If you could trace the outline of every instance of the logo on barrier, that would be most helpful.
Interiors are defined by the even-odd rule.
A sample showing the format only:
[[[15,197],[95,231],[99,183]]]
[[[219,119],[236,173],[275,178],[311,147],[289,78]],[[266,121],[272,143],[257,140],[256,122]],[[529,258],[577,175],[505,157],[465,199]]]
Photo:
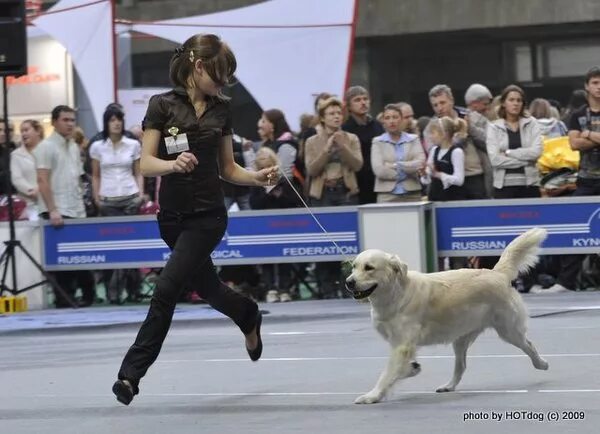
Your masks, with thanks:
[[[223,238],[211,255],[216,265],[248,261],[256,263],[267,262],[293,262],[299,258],[315,258],[326,257],[331,260],[338,260],[358,253],[358,222],[356,209],[331,212],[319,212],[317,216],[329,233],[324,234],[308,214],[267,214],[263,213],[235,215],[230,215],[228,229]],[[163,265],[172,252],[160,237],[158,226],[152,217],[140,216],[135,219],[127,218],[120,221],[113,219],[108,222],[98,219],[75,220],[67,221],[64,227],[58,231],[49,225],[44,225],[44,264],[47,269],[71,269],[97,266],[101,268],[126,268],[132,264],[150,264],[157,267]],[[340,248],[332,245],[332,238]]]
[[[544,200],[535,200],[532,205],[495,205],[470,207],[450,206],[436,207],[437,241],[440,254],[451,254],[455,252],[470,254],[482,251],[498,253],[502,252],[513,238],[534,227],[545,228],[550,236],[544,243],[543,248],[566,249],[592,249],[600,246],[600,208],[597,203],[590,202],[582,203],[544,203]]]

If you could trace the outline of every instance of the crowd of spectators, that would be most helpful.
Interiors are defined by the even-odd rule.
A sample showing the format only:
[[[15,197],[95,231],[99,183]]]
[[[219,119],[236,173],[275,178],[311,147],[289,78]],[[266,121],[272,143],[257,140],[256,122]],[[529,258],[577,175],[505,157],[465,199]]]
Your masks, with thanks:
[[[281,109],[266,109],[257,121],[258,142],[234,135],[234,158],[239,165],[256,170],[278,163],[286,177],[273,186],[248,188],[222,183],[229,210],[297,208],[305,200],[313,207],[430,200],[435,201],[527,198],[570,195],[579,196],[600,196],[600,67],[587,71],[583,89],[575,90],[566,108],[551,99],[536,98],[528,105],[526,92],[515,84],[508,85],[496,97],[485,85],[474,83],[464,94],[464,107],[457,104],[451,87],[439,83],[429,90],[430,113],[417,118],[409,102],[388,102],[377,116],[372,117],[369,92],[361,86],[351,86],[341,98],[325,92],[315,97],[314,113],[303,114],[299,133],[292,131]],[[21,121],[17,135],[10,121],[8,133],[0,122],[0,141],[9,143],[12,190],[25,204],[18,218],[33,220],[42,218],[59,227],[67,218],[132,215],[156,202],[160,179],[143,179],[139,167],[143,130],[138,126],[125,130],[125,114],[121,105],[114,103],[105,108],[103,129],[88,141],[76,124],[76,111],[69,106],[58,106],[51,112],[53,131],[48,137],[37,120]],[[288,264],[221,267],[222,277],[259,300],[286,301],[299,297],[299,282],[312,275],[321,298],[343,297],[341,265],[335,261],[312,264]],[[54,273],[59,283],[72,297],[80,289],[79,305],[102,302],[94,290],[98,282],[104,283],[108,303],[140,302],[142,279],[140,270],[109,270],[98,273],[75,271]],[[599,255],[569,255],[543,258],[536,272],[518,278],[514,285],[521,291],[528,291],[537,284],[547,293],[586,288],[581,274],[597,265]],[[549,140],[562,140],[562,145],[580,154],[578,167],[556,160],[542,166],[538,163]],[[457,258],[439,265],[443,267],[493,267],[496,258]],[[69,305],[59,294],[54,295],[57,308]],[[2,195],[9,193],[8,183],[0,181]],[[188,289],[188,300],[198,301],[193,288]],[[3,168],[0,178],[8,176]],[[8,158],[5,146],[2,158]]]

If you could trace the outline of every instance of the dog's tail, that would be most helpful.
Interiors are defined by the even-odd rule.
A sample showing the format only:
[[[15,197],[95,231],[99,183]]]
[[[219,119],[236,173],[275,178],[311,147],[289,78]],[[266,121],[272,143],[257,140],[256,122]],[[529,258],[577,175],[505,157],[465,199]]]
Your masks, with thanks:
[[[517,278],[518,274],[526,271],[535,265],[538,260],[538,254],[541,244],[547,236],[547,230],[539,228],[533,228],[522,234],[516,238],[507,246],[493,270],[501,273],[507,276],[511,281]]]

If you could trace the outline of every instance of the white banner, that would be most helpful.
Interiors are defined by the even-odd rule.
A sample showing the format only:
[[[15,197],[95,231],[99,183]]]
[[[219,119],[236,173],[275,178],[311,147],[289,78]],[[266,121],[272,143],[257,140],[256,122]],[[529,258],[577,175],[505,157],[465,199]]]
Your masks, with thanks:
[[[197,33],[216,33],[232,47],[238,61],[236,76],[263,109],[279,108],[284,112],[291,128],[298,129],[300,115],[306,112],[313,113],[314,97],[321,92],[329,92],[342,97],[346,80],[351,42],[355,0],[271,0],[247,7],[211,14],[147,23],[133,24],[132,30],[180,43]]]
[[[52,109],[57,105],[66,104],[72,104],[72,90],[73,86],[71,68],[69,57],[64,47],[58,42],[49,37],[37,37],[28,39],[28,63],[27,74],[19,77],[7,77],[9,117],[17,116],[22,118],[43,116],[48,118]]]
[[[118,94],[119,102],[123,105],[125,113],[125,128],[129,129],[133,126],[141,124],[147,109],[149,100],[152,95],[168,91],[170,89],[160,88],[145,88],[141,89],[118,90]]]
[[[102,115],[105,108],[115,98],[114,93],[115,85],[114,78],[113,35],[112,8],[110,0],[62,0],[57,3],[46,13],[33,20],[34,25],[61,43],[68,50],[90,102],[98,129],[102,129]]]

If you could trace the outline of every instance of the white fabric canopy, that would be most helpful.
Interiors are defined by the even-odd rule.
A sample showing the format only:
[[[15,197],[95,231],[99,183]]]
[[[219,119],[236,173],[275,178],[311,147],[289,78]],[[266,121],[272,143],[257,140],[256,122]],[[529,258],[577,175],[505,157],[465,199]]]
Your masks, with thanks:
[[[61,43],[69,53],[90,102],[98,129],[102,129],[102,115],[106,105],[113,101],[115,88],[113,58],[113,24],[112,7],[110,0],[61,0],[53,6],[50,10],[33,20],[34,25]]]
[[[280,108],[293,128],[298,128],[300,114],[313,111],[314,96],[321,92],[330,92],[342,97],[346,83],[351,44],[355,0],[271,0],[259,4],[224,12],[156,22],[132,24],[131,30],[180,43],[197,33],[216,33],[231,46],[238,60],[236,76],[263,109]]]
[[[230,44],[238,60],[237,77],[263,109],[278,108],[284,111],[291,126],[297,129],[301,113],[311,112],[315,94],[326,91],[342,96],[346,82],[356,0],[270,0],[251,6],[212,14],[148,23],[135,23],[129,29],[180,43],[196,33],[217,33]],[[115,82],[113,60],[113,22],[111,0],[61,0],[48,11],[34,20],[34,25],[61,43],[68,51],[90,101],[97,127],[102,128],[102,113],[107,104],[113,101]]]

